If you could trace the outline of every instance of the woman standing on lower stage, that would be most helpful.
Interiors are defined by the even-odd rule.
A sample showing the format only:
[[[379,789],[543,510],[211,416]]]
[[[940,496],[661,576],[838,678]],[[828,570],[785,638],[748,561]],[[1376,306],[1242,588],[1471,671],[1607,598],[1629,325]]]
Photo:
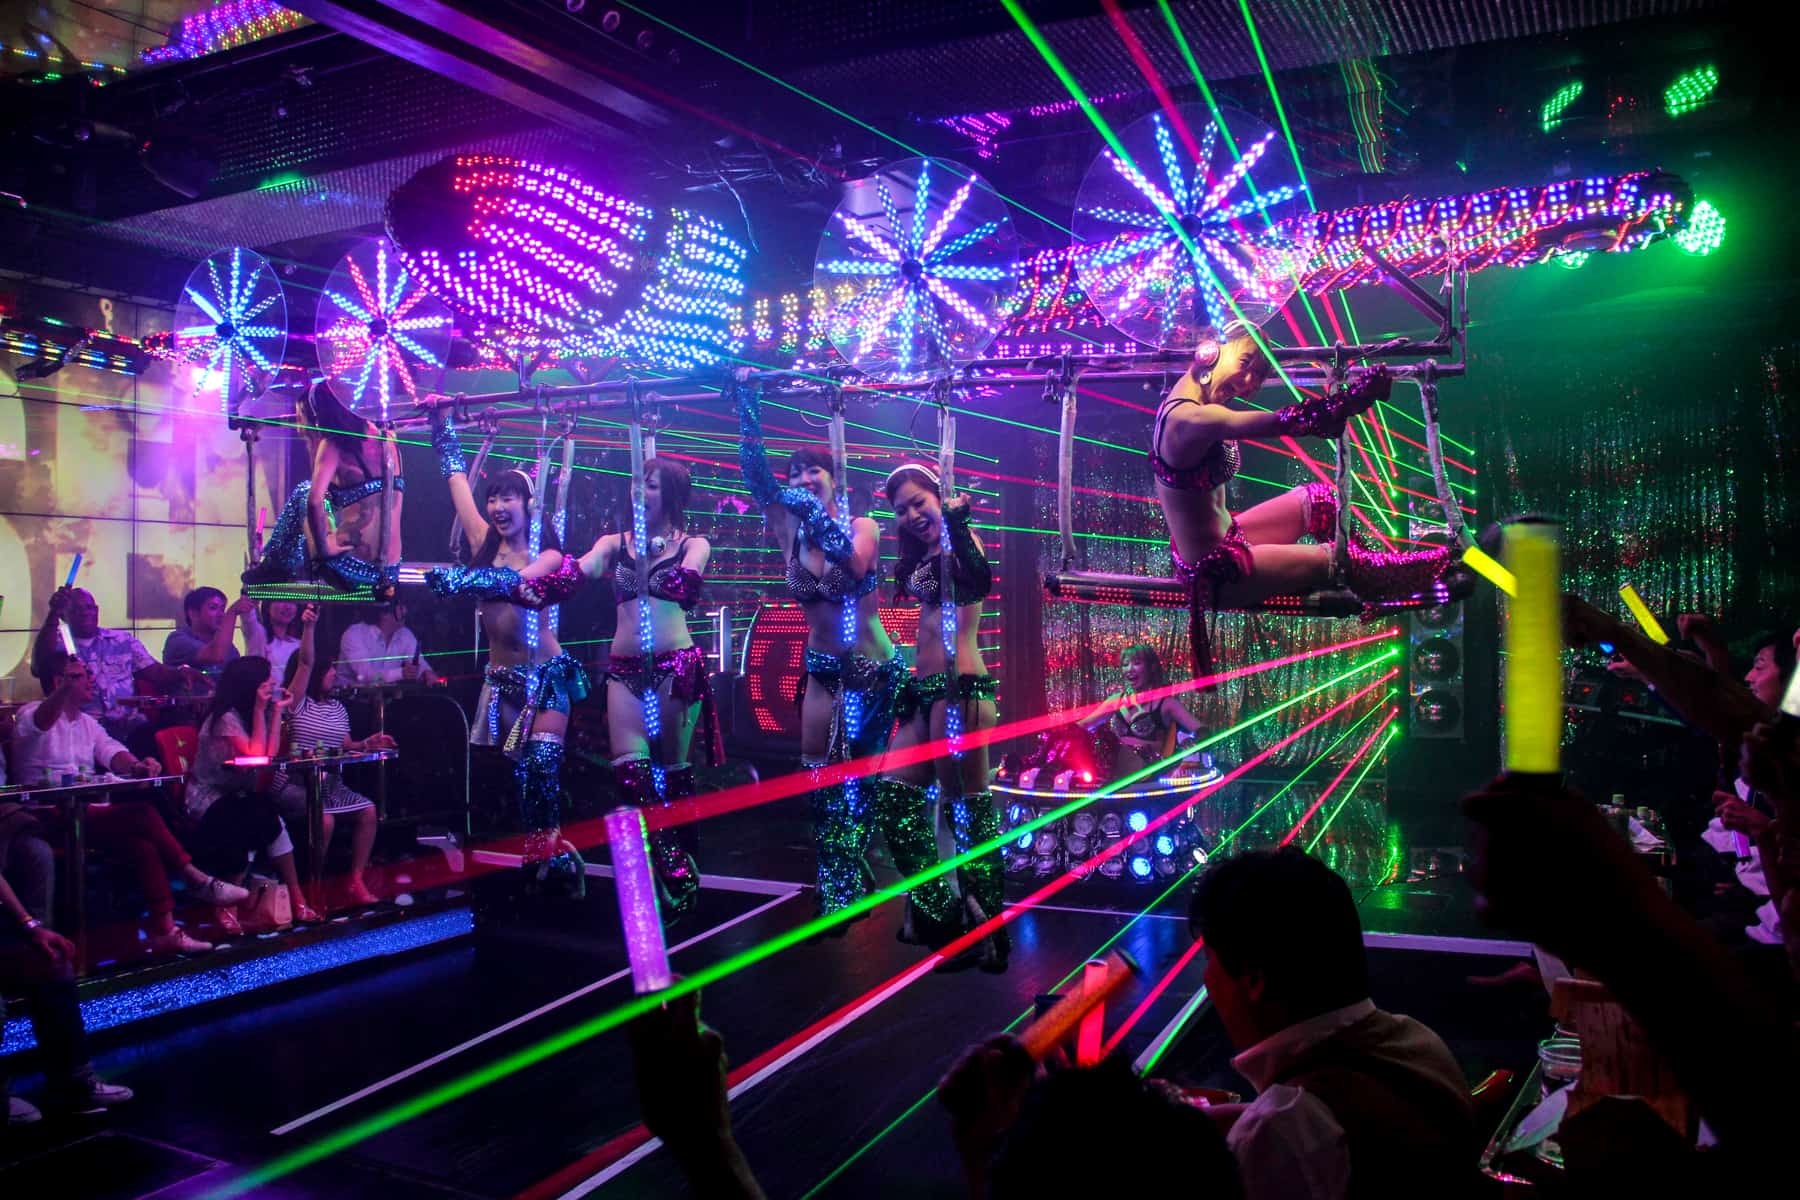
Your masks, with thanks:
[[[977,641],[983,604],[992,587],[992,572],[979,541],[970,526],[970,501],[963,495],[942,503],[939,476],[925,465],[906,464],[889,475],[884,492],[895,515],[899,554],[894,574],[898,595],[920,601],[915,667],[918,676],[903,688],[897,712],[899,722],[894,751],[949,736],[953,710],[961,732],[992,728],[997,719],[995,678],[989,674]],[[960,854],[1000,835],[1000,822],[989,790],[988,748],[979,746],[893,771],[882,783],[905,797],[905,805],[924,804],[927,787],[935,780]],[[963,906],[971,927],[999,914],[1005,901],[1001,851],[997,848],[959,868]],[[1011,936],[1003,925],[986,938],[976,954],[983,969],[998,973],[1006,969]],[[950,543],[950,578],[955,630],[954,662],[945,645],[945,599],[942,593],[942,539],[947,523]]]
[[[541,883],[578,896],[585,890],[585,866],[575,846],[561,837],[561,768],[570,708],[588,694],[588,675],[576,660],[564,652],[538,610],[571,593],[582,578],[576,559],[562,555],[553,521],[539,511],[539,544],[534,554],[531,542],[536,486],[523,471],[510,468],[488,478],[482,506],[477,505],[454,427],[440,411],[433,418],[433,441],[461,528],[475,551],[470,566],[429,571],[428,582],[439,595],[477,595],[482,629],[488,641],[489,660],[471,733],[473,745],[499,745],[514,759],[520,814],[525,836],[522,864]]]
[[[869,762],[885,752],[893,729],[895,698],[907,671],[878,619],[878,525],[869,518],[840,519],[831,457],[815,448],[802,447],[788,457],[786,489],[777,484],[766,461],[757,397],[739,391],[740,461],[746,486],[765,509],[786,558],[788,591],[804,610],[809,626],[802,700],[802,766],[816,773],[830,764],[853,760]],[[818,865],[818,905],[821,915],[839,911],[867,895],[874,881],[865,857],[873,826],[880,824],[898,868],[906,878],[937,864],[936,844],[922,795],[891,788],[869,770],[847,781],[816,786],[812,794]],[[912,890],[908,924],[920,940],[938,941],[958,924],[955,899],[942,875]]]
[[[693,642],[687,616],[699,602],[711,548],[707,539],[684,532],[685,507],[691,490],[690,474],[678,461],[653,457],[644,462],[644,501],[648,547],[638,547],[630,531],[601,536],[578,562],[584,577],[611,578],[617,602],[617,622],[605,679],[605,704],[616,786],[622,803],[643,809],[692,797],[696,787],[688,753],[698,717],[709,765],[719,765],[723,756],[705,653]],[[677,916],[691,908],[701,886],[697,869],[675,828],[650,833],[651,851],[666,913]],[[640,596],[639,554],[648,554],[648,596]],[[640,622],[647,604],[652,645],[643,645]],[[660,794],[655,776],[659,769],[663,777]]]

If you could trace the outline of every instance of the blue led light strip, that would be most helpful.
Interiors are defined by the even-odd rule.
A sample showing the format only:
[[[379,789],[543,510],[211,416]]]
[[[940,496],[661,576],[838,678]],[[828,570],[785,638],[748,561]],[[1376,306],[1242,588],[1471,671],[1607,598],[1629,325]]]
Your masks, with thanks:
[[[272,955],[157,980],[142,986],[82,999],[82,1019],[89,1034],[284,983],[374,958],[401,953],[473,933],[472,911],[463,908],[431,915],[404,918],[381,928],[301,946]],[[0,1037],[0,1055],[11,1055],[36,1047],[29,1020],[16,1018],[8,1020]]]

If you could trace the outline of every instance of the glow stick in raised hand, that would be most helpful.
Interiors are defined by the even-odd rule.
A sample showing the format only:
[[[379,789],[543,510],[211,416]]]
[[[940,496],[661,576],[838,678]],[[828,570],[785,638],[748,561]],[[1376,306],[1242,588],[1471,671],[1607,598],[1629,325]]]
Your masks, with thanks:
[[[1659,645],[1667,645],[1671,639],[1632,585],[1628,583],[1620,587],[1619,594],[1646,635]]]
[[[84,555],[84,551],[77,551],[74,556],[65,581],[64,588],[74,588],[78,574]]]
[[[1471,545],[1464,551],[1463,560],[1469,567],[1485,578],[1498,589],[1510,597],[1517,594],[1516,578],[1499,562],[1484,552],[1477,546]]]
[[[635,992],[641,995],[669,988],[673,981],[668,961],[643,816],[639,809],[620,807],[606,814],[604,821],[612,856],[615,884]]]
[[[1558,533],[1555,524],[1542,521],[1524,521],[1506,526],[1503,541],[1506,565],[1516,579],[1517,594],[1510,605],[1505,640],[1507,657],[1504,697],[1505,768],[1510,773],[1558,774],[1563,717],[1562,627]]]
[[[1020,1033],[1020,1041],[1034,1061],[1041,1062],[1073,1033],[1088,1014],[1102,1006],[1138,973],[1136,964],[1120,951],[1115,950],[1105,959],[1088,965],[1096,970],[1084,970],[1080,987],[1066,994]]]

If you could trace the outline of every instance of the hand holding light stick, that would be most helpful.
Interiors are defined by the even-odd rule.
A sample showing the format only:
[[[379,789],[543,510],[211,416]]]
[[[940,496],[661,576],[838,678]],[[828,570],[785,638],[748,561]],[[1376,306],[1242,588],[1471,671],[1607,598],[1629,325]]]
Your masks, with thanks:
[[[1619,594],[1646,635],[1659,646],[1669,644],[1670,639],[1667,633],[1632,585],[1628,583],[1620,587]]]
[[[78,652],[72,635],[72,631],[66,620],[58,619],[58,627],[64,649],[70,657],[78,657]]]
[[[1021,1044],[1034,1061],[1041,1062],[1083,1024],[1090,1014],[1102,1012],[1104,1004],[1121,990],[1139,972],[1136,964],[1122,952],[1115,949],[1106,958],[1088,963],[1082,974],[1080,986],[1065,995],[1020,1033]],[[1089,1048],[1098,1058],[1096,1047]],[[1090,1039],[1084,1036],[1081,1041],[1086,1044]]]
[[[1560,770],[1560,747],[1563,723],[1562,629],[1558,529],[1549,521],[1529,520],[1507,525],[1504,535],[1505,564],[1516,580],[1517,595],[1511,603],[1505,638],[1507,661],[1504,695],[1505,768],[1510,773],[1557,775]]]
[[[635,992],[640,995],[667,989],[672,983],[643,816],[639,809],[621,807],[608,812],[603,820],[611,849],[615,884]]]

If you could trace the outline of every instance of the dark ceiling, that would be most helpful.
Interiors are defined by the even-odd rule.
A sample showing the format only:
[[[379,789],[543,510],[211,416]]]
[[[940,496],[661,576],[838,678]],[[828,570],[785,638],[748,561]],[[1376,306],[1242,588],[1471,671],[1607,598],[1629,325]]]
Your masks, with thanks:
[[[453,149],[477,147],[569,159],[600,177],[653,196],[676,192],[749,230],[769,277],[802,277],[840,181],[912,150],[964,159],[1025,206],[1057,219],[1100,143],[1080,111],[1030,112],[1068,99],[1066,90],[996,0],[670,2],[640,9],[604,0],[293,0],[316,23],[220,54],[132,73],[102,89],[77,76],[50,82],[7,81],[0,186],[30,207],[0,206],[0,269],[153,293],[155,279],[232,241],[328,263],[337,244],[376,226],[387,193],[420,166]],[[1249,6],[1322,202],[1440,192],[1689,159],[1725,126],[1741,126],[1784,88],[1727,4],[1688,0],[1298,0]],[[1156,105],[1139,62],[1098,0],[1024,5],[1102,113],[1124,122]],[[1201,0],[1172,7],[1197,64],[1224,103],[1277,119],[1237,0]],[[1193,77],[1156,4],[1119,4],[1150,71],[1179,102],[1197,96]],[[1715,108],[1678,127],[1654,120],[1669,73],[1700,59],[1719,62],[1730,82]],[[1589,93],[1552,137],[1538,127],[1542,99],[1571,78],[1585,78]],[[1007,128],[982,147],[941,119],[984,111],[1003,114]],[[94,230],[155,253],[131,257],[92,251]],[[1058,231],[1019,211],[1026,240],[1054,245]]]

